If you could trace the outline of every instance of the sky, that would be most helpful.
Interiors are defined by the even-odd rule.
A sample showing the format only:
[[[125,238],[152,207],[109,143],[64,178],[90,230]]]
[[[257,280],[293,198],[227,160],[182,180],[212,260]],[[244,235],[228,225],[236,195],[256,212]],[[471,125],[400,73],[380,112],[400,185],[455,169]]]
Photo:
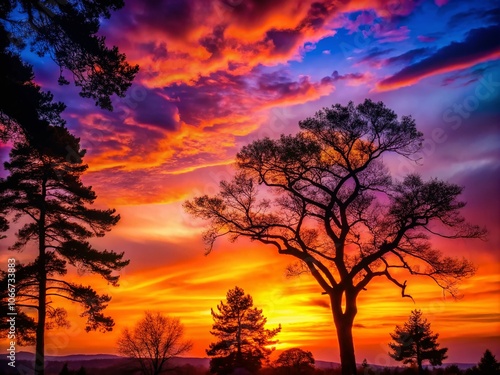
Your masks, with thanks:
[[[131,264],[121,272],[120,288],[111,287],[97,277],[70,272],[70,277],[85,281],[113,297],[106,311],[116,319],[113,333],[84,333],[84,321],[78,318],[79,306],[66,304],[72,328],[47,332],[46,354],[116,353],[116,340],[121,330],[139,320],[146,309],[180,318],[195,346],[187,355],[203,357],[211,339],[211,312],[230,289],[237,285],[253,296],[255,306],[262,308],[270,329],[282,325],[277,350],[298,347],[312,351],[316,359],[339,361],[338,344],[328,301],[310,275],[285,278],[285,268],[292,260],[265,246],[243,240],[233,243],[221,239],[211,254],[205,255],[202,241],[203,223],[187,215],[181,207],[186,199],[217,192],[219,180],[231,179],[236,152],[255,139],[297,133],[299,121],[332,104],[361,103],[366,98],[382,101],[399,115],[412,115],[425,137],[419,165],[396,159],[386,160],[395,180],[415,171],[425,178],[438,177],[465,187],[462,199],[468,202],[463,212],[469,221],[489,228],[488,240],[437,240],[433,243],[447,254],[468,257],[479,267],[475,276],[461,285],[463,297],[456,301],[442,294],[441,289],[425,278],[410,278],[407,290],[416,301],[401,298],[400,290],[387,281],[377,280],[360,297],[354,333],[357,360],[382,365],[393,364],[387,355],[391,332],[416,308],[421,309],[435,332],[439,332],[441,345],[449,348],[447,362],[477,362],[487,347],[500,359],[500,197],[500,41],[500,9],[495,1],[409,1],[201,0],[174,0],[162,3],[151,0],[125,0],[126,6],[102,22],[101,31],[110,46],[116,44],[132,64],[140,64],[140,72],[125,98],[114,98],[114,113],[98,109],[90,100],[79,97],[77,87],[57,85],[58,69],[50,59],[23,53],[35,70],[35,81],[68,106],[63,116],[72,132],[81,138],[89,168],[83,180],[98,193],[97,207],[115,207],[122,219],[108,235],[93,242],[96,247],[124,251]],[[20,261],[32,258],[30,248],[16,255]],[[1,252],[2,265],[11,253]],[[7,160],[7,147],[3,146],[1,158]]]

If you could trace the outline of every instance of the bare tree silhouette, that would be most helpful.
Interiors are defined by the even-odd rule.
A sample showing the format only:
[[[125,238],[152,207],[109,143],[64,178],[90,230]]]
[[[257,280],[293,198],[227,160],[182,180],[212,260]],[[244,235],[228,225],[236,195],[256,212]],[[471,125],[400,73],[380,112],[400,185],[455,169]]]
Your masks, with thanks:
[[[165,370],[169,360],[173,357],[180,355],[190,350],[193,344],[189,341],[183,340],[184,328],[179,319],[165,316],[158,312],[154,312],[146,311],[144,317],[135,325],[133,329],[126,328],[122,333],[118,340],[118,350],[120,354],[136,359],[140,366],[141,370],[144,375],[156,375]]]

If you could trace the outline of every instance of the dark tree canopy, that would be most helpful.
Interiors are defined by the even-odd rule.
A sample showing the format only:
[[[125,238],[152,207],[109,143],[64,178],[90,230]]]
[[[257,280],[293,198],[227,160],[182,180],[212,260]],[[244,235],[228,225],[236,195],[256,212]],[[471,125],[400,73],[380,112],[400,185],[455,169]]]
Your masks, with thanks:
[[[62,103],[56,103],[52,101],[52,95],[41,91],[40,87],[33,82],[34,76],[31,66],[23,63],[19,55],[9,50],[10,43],[7,33],[0,24],[0,64],[2,68],[0,72],[0,87],[10,94],[3,96],[0,102],[0,140],[5,141],[9,139],[17,140],[25,138],[35,147],[48,148],[53,144],[49,130],[49,125],[60,126],[64,125],[64,121],[60,116],[65,107]]]
[[[65,106],[61,103],[53,103],[51,94],[42,92],[39,86],[34,83],[34,74],[31,66],[23,62],[19,53],[27,45],[41,56],[48,55],[59,65],[61,73],[59,84],[69,84],[63,76],[64,71],[69,72],[76,85],[81,87],[80,96],[92,98],[102,108],[112,110],[111,99],[112,95],[124,96],[138,70],[138,66],[130,66],[125,60],[125,55],[119,52],[116,47],[107,48],[104,37],[97,35],[101,18],[109,18],[110,12],[124,6],[122,1],[15,0],[3,1],[0,8],[0,88],[9,95],[4,95],[0,103],[0,140],[24,138],[35,148],[49,148],[53,144],[52,135],[47,133],[50,126],[62,126],[64,122],[60,115]],[[4,220],[0,219],[0,229],[6,226]],[[69,153],[65,149],[64,156]]]
[[[314,116],[299,123],[301,130],[295,135],[284,135],[275,140],[264,138],[243,147],[237,156],[237,171],[233,180],[220,182],[220,192],[214,196],[199,196],[185,203],[185,209],[193,215],[206,220],[208,227],[204,237],[209,253],[218,237],[227,236],[233,241],[243,236],[274,247],[279,253],[294,257],[299,261],[288,268],[291,274],[309,272],[329,297],[339,342],[343,374],[354,374],[356,369],[351,326],[357,313],[357,297],[374,278],[385,277],[399,288],[403,297],[409,297],[404,274],[430,277],[445,291],[456,297],[458,282],[474,274],[475,268],[468,260],[449,257],[432,246],[431,236],[451,238],[483,238],[486,230],[466,222],[460,212],[465,203],[459,199],[463,187],[435,179],[426,181],[414,173],[398,181],[393,180],[382,159],[391,154],[416,160],[423,138],[411,117],[404,116],[400,118],[381,102],[376,103],[368,99],[356,106],[351,102],[346,107],[339,104],[318,111]]]
[[[9,175],[4,179],[0,179],[0,206],[5,208],[15,222],[22,219],[22,225],[16,234],[17,240],[10,249],[20,251],[29,243],[35,243],[38,251],[37,258],[28,264],[16,264],[16,306],[22,308],[35,308],[38,312],[36,330],[37,374],[43,374],[44,332],[54,324],[65,324],[66,313],[63,309],[54,307],[53,300],[63,298],[81,305],[84,309],[82,314],[87,320],[86,330],[110,331],[114,324],[113,319],[102,314],[111,298],[107,295],[100,295],[91,287],[65,278],[68,264],[81,272],[98,274],[112,285],[117,287],[119,276],[113,273],[128,265],[129,261],[123,259],[123,253],[97,249],[88,241],[94,237],[102,237],[118,222],[119,217],[113,209],[102,210],[90,207],[96,198],[95,192],[81,182],[81,176],[88,167],[81,161],[85,151],[80,149],[79,140],[70,134],[64,126],[50,126],[47,131],[55,145],[41,150],[33,147],[27,140],[19,140],[10,151],[10,161],[5,163],[5,168]],[[67,158],[63,150],[65,145],[76,152]],[[26,333],[29,337],[33,321],[27,321]]]
[[[14,222],[23,217],[30,220],[17,233],[17,240],[11,248],[13,250],[22,250],[29,241],[40,241],[42,234],[45,240],[42,244],[47,252],[51,271],[57,273],[66,266],[58,261],[64,259],[73,266],[79,267],[83,271],[87,271],[101,275],[111,284],[116,285],[119,277],[111,273],[115,270],[119,270],[129,263],[122,260],[123,253],[119,254],[107,250],[98,251],[87,241],[93,237],[103,237],[120,219],[114,209],[102,210],[90,208],[96,198],[95,192],[89,187],[82,184],[81,177],[88,167],[82,161],[85,151],[80,149],[79,139],[70,134],[66,128],[50,126],[51,137],[61,149],[52,146],[41,152],[32,148],[28,142],[18,142],[10,152],[10,161],[3,165],[9,173],[8,178],[0,180],[2,193],[1,200],[11,212],[15,213]],[[75,150],[75,154],[69,154],[65,147]],[[38,230],[43,228],[43,234]]]
[[[309,374],[314,372],[314,367],[315,361],[313,356],[310,351],[305,351],[299,348],[292,348],[282,352],[279,356],[275,362],[275,367],[279,370],[281,374],[292,375]]]
[[[265,347],[277,343],[272,339],[280,332],[281,327],[271,330],[264,328],[267,320],[262,314],[262,310],[253,306],[253,299],[249,294],[245,295],[243,289],[236,287],[227,292],[226,303],[222,302],[217,307],[217,313],[212,308],[211,312],[214,322],[211,333],[219,340],[210,344],[207,355],[211,357],[210,366],[210,372],[222,375],[230,374],[237,369],[244,370],[254,373],[261,368],[263,362],[267,360],[274,349]]]
[[[447,348],[439,348],[437,341],[439,335],[432,332],[430,328],[430,324],[424,319],[420,310],[413,310],[408,321],[404,323],[403,327],[396,326],[394,333],[390,334],[394,341],[389,344],[392,352],[388,354],[397,361],[401,361],[405,364],[416,364],[421,374],[423,371],[422,363],[427,360],[432,366],[441,365],[443,360],[447,358],[446,354],[448,350]]]
[[[112,109],[111,98],[113,94],[124,96],[133,79],[138,71],[138,66],[130,66],[126,61],[125,55],[119,52],[117,47],[110,48],[106,46],[105,37],[98,35],[100,20],[109,18],[112,12],[124,6],[123,0],[95,0],[91,1],[47,0],[10,0],[2,3],[0,7],[0,29],[6,29],[12,45],[23,49],[27,44],[40,56],[49,55],[60,68],[61,72],[59,80],[60,85],[70,83],[64,76],[63,72],[68,71],[77,86],[81,87],[80,96],[95,99],[96,105],[106,109]]]
[[[16,341],[18,345],[23,346],[34,345],[36,342],[36,326],[37,328],[36,320],[21,310],[17,309],[17,315],[15,316],[16,326]],[[9,293],[8,284],[9,280],[6,271],[0,270],[0,294],[0,314],[7,317],[9,312],[12,312],[8,303],[9,299]],[[6,337],[11,324],[4,318],[0,323],[0,333]],[[20,276],[17,275],[19,270],[16,269],[16,279],[24,279],[24,268],[22,268]]]

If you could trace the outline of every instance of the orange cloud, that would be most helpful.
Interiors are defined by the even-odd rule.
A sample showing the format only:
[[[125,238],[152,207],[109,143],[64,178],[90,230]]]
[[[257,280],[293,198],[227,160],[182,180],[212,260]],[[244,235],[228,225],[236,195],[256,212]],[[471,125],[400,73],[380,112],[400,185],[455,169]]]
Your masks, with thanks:
[[[188,83],[202,75],[209,75],[221,70],[228,70],[244,74],[259,65],[273,66],[292,60],[301,59],[302,52],[306,43],[313,44],[325,37],[334,35],[334,31],[326,26],[336,13],[334,4],[322,4],[311,1],[277,1],[269,3],[246,1],[236,6],[227,5],[224,1],[205,2],[195,1],[186,1],[176,22],[166,22],[163,15],[172,13],[171,5],[165,4],[154,12],[148,12],[147,2],[129,2],[123,10],[115,15],[114,27],[107,32],[112,42],[121,45],[131,61],[140,65],[142,72],[142,81],[150,87],[163,87],[173,83],[183,82]],[[162,21],[158,20],[162,13]]]
[[[334,91],[334,79],[328,76],[315,83],[307,75],[295,79],[284,69],[269,72],[257,68],[246,76],[235,76],[226,72],[219,72],[201,78],[192,84],[176,84],[162,90],[146,90],[146,100],[138,103],[134,108],[126,108],[115,113],[86,113],[72,112],[71,117],[80,124],[75,133],[83,139],[83,145],[88,151],[85,161],[89,163],[89,170],[85,179],[94,186],[109,203],[122,204],[165,202],[184,197],[182,190],[186,185],[173,187],[167,194],[165,186],[176,175],[190,173],[200,169],[231,164],[243,138],[259,130],[263,124],[274,121],[271,114],[276,107],[286,107],[317,99]],[[156,101],[157,105],[151,105],[148,100]],[[274,136],[278,136],[280,131],[276,128]],[[116,190],[106,189],[112,185]]]

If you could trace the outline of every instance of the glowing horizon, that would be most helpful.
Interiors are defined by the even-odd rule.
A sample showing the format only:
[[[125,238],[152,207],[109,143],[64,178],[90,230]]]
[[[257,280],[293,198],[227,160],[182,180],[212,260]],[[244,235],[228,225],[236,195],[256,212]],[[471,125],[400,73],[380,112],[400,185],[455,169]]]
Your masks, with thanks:
[[[317,360],[339,361],[338,344],[327,296],[309,275],[286,279],[284,267],[294,259],[279,255],[272,248],[242,239],[234,243],[221,239],[211,254],[205,257],[201,236],[203,223],[188,216],[181,206],[185,200],[204,194],[216,194],[219,181],[231,178],[236,152],[253,140],[298,132],[298,121],[314,115],[317,110],[336,103],[361,102],[367,97],[384,103],[399,115],[412,115],[426,139],[418,165],[391,156],[384,160],[396,180],[415,170],[425,178],[438,177],[465,187],[462,198],[468,203],[463,212],[468,221],[489,228],[489,240],[435,240],[434,245],[448,254],[470,258],[478,267],[476,275],[462,284],[463,299],[455,302],[430,280],[408,276],[408,291],[415,299],[415,304],[394,285],[381,279],[368,285],[368,290],[360,295],[354,333],[357,362],[394,365],[387,354],[391,331],[408,318],[411,310],[421,308],[442,346],[449,347],[447,362],[477,363],[486,348],[500,357],[500,209],[500,134],[499,130],[500,86],[499,45],[485,38],[500,31],[499,21],[488,15],[499,9],[493,1],[483,3],[481,10],[465,1],[349,1],[341,5],[300,0],[268,2],[245,0],[233,7],[222,1],[187,0],[153,7],[148,1],[126,0],[126,5],[103,24],[102,31],[110,45],[117,44],[131,62],[142,67],[126,98],[114,100],[115,112],[99,111],[90,100],[80,98],[74,86],[57,86],[58,67],[48,60],[25,54],[34,68],[36,82],[69,106],[63,114],[69,128],[88,151],[84,161],[90,165],[83,182],[93,187],[98,197],[96,206],[116,208],[122,219],[108,235],[92,242],[100,249],[122,250],[131,262],[121,273],[120,287],[113,288],[95,276],[69,273],[113,297],[105,313],[115,318],[115,329],[108,333],[85,333],[77,306],[64,302],[72,328],[46,332],[46,355],[116,353],[116,340],[121,330],[137,321],[147,309],[178,317],[185,326],[186,337],[194,340],[194,348],[185,356],[202,357],[212,339],[209,333],[212,322],[210,312],[234,285],[244,288],[268,319],[269,329],[282,324],[277,351],[297,346],[312,351]],[[22,253],[1,252],[0,263],[13,256],[21,260],[32,259],[30,246]],[[8,160],[8,145],[0,145],[0,158]],[[11,245],[12,231],[2,245]],[[33,346],[19,349],[33,351]]]

